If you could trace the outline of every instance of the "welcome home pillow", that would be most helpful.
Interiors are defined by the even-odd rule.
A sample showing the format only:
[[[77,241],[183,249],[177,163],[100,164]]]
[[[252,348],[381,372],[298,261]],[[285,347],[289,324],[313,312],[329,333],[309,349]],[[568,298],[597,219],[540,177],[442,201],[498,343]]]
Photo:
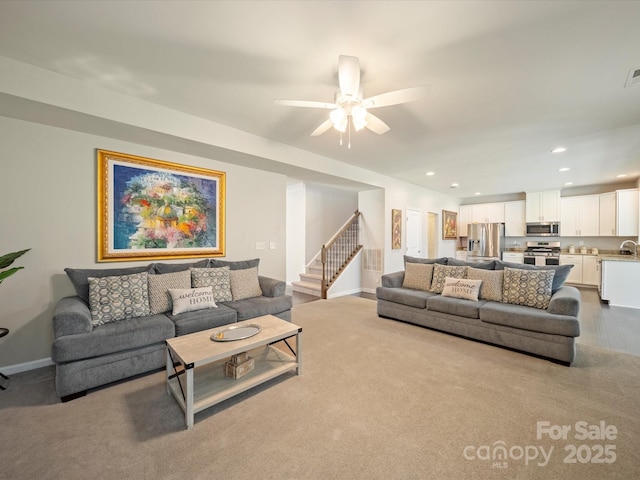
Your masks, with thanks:
[[[474,301],[478,301],[478,297],[482,280],[474,280],[446,277],[444,286],[442,292],[442,297],[451,297],[471,300]]]
[[[402,287],[419,290],[430,291],[431,286],[434,264],[412,263],[407,263],[405,266],[405,272]]]
[[[200,310],[210,308],[217,308],[212,287],[208,285],[208,287],[185,289],[170,289],[169,292],[172,298],[173,307],[172,314],[175,315],[186,312]]]
[[[89,291],[89,303],[93,326],[97,326],[126,319],[149,315],[148,278],[148,272],[126,275],[97,277],[88,277]]]

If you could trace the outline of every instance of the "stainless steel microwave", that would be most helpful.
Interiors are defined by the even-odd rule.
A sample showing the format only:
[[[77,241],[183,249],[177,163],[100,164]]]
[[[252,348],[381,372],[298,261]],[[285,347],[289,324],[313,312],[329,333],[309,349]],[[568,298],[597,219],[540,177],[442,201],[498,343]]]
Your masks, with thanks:
[[[541,222],[537,223],[526,223],[526,236],[537,237],[556,237],[560,235],[560,226],[559,222]]]

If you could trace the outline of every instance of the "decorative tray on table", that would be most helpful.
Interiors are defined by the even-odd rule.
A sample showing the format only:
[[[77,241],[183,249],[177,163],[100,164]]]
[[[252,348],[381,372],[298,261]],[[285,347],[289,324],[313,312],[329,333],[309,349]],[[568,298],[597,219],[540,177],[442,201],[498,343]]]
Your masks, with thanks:
[[[233,326],[229,326],[215,332],[210,336],[211,340],[221,342],[239,340],[249,338],[255,335],[261,331],[261,326],[254,324],[248,324],[250,325]]]

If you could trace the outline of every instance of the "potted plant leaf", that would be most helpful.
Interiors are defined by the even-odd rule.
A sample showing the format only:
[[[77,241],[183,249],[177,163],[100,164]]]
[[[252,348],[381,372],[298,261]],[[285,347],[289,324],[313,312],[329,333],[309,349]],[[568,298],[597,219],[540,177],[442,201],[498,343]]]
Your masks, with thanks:
[[[15,260],[30,250],[30,249],[23,250],[7,254],[0,257],[0,283],[7,278],[15,273],[19,270],[25,267],[20,266],[7,269]]]

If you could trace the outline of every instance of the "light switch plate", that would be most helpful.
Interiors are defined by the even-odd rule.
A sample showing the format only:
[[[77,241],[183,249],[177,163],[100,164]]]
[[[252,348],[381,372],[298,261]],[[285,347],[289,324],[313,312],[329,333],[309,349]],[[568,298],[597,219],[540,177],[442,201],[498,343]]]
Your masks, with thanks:
[[[265,249],[265,242],[256,242],[256,249],[258,250]]]
[[[271,249],[275,249],[277,248],[276,243],[276,242],[271,241],[273,242],[270,242],[269,248]]]

